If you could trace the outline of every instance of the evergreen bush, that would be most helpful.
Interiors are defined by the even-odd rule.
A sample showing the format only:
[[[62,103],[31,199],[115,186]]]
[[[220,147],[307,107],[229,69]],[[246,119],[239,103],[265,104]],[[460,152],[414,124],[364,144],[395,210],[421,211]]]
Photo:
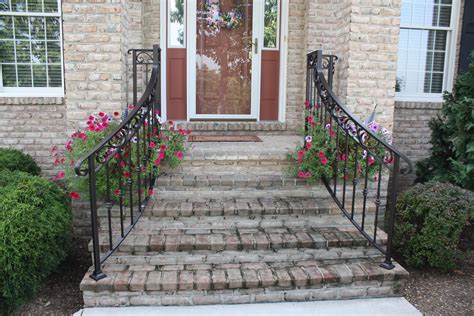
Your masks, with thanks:
[[[39,175],[41,170],[40,169],[34,160],[30,155],[25,154],[18,150],[5,148],[0,148],[0,170],[16,170],[23,171],[29,173],[33,175]]]
[[[474,219],[474,195],[469,191],[460,188],[448,183],[431,181],[424,184],[419,184],[400,194],[397,204],[396,229],[394,242],[396,251],[402,258],[404,262],[410,266],[418,268],[423,267],[431,267],[446,271],[454,269],[456,261],[460,254],[458,249],[461,233],[468,223]]]
[[[448,181],[467,189],[474,190],[474,51],[470,56],[471,61],[468,72],[459,76],[454,87],[453,93],[445,93],[441,113],[430,122],[430,127],[432,131],[431,140],[432,148],[430,157],[422,161],[417,164],[417,182],[424,182],[430,180]]]
[[[0,174],[0,311],[8,313],[20,305],[37,290],[48,274],[52,272],[67,255],[71,233],[72,223],[72,213],[65,193],[55,184],[41,177],[33,176],[23,172],[3,170]]]

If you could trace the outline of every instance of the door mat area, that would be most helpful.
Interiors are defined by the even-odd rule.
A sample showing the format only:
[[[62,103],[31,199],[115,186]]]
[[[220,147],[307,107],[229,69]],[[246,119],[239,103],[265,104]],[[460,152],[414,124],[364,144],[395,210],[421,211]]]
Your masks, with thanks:
[[[254,135],[191,135],[188,139],[189,142],[262,142],[262,141],[258,136]]]

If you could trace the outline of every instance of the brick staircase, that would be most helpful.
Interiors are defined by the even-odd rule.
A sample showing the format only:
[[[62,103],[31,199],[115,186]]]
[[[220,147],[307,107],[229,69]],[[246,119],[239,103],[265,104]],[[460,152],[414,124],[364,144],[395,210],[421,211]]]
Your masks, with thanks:
[[[408,274],[398,263],[393,270],[385,270],[378,266],[384,260],[380,252],[368,245],[367,241],[347,219],[343,217],[322,185],[307,186],[305,182],[287,175],[286,152],[292,150],[300,138],[295,136],[262,136],[263,143],[195,143],[179,169],[172,170],[158,179],[153,200],[134,229],[102,268],[108,277],[96,282],[86,274],[81,284],[86,306],[227,304],[234,303],[298,301],[389,296],[397,294],[398,287]],[[109,234],[106,211],[101,209],[101,250],[106,253],[108,245],[103,242]],[[112,234],[119,231],[118,209],[112,209]],[[386,234],[378,229],[377,234],[379,242],[386,241]],[[367,222],[373,221],[373,215],[369,208]]]

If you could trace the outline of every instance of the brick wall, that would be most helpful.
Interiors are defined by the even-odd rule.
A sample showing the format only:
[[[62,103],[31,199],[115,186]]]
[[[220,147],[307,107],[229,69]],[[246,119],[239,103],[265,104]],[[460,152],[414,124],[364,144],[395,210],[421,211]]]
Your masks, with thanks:
[[[63,142],[66,134],[66,109],[62,98],[0,98],[0,147],[5,148],[15,148],[23,151],[29,154],[35,159],[45,175],[50,176],[52,173],[52,161],[50,155],[50,150],[52,146]]]
[[[431,147],[430,143],[431,131],[428,125],[431,119],[437,115],[443,103],[404,102],[395,102],[394,129],[393,128],[394,139],[394,143],[397,148],[411,159],[414,164],[419,161],[429,156]],[[412,185],[416,177],[415,171],[409,175],[402,175],[400,178],[400,191]]]

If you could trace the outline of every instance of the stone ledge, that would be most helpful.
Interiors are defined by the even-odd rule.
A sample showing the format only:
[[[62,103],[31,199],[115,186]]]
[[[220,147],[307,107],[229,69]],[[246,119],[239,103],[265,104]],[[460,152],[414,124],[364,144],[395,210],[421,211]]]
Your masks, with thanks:
[[[441,108],[443,104],[442,102],[414,102],[400,101],[396,101],[395,104],[395,109],[426,109],[437,110],[441,109]],[[395,122],[397,119],[395,115],[395,117]]]
[[[64,105],[64,98],[62,97],[0,97],[0,105]]]

